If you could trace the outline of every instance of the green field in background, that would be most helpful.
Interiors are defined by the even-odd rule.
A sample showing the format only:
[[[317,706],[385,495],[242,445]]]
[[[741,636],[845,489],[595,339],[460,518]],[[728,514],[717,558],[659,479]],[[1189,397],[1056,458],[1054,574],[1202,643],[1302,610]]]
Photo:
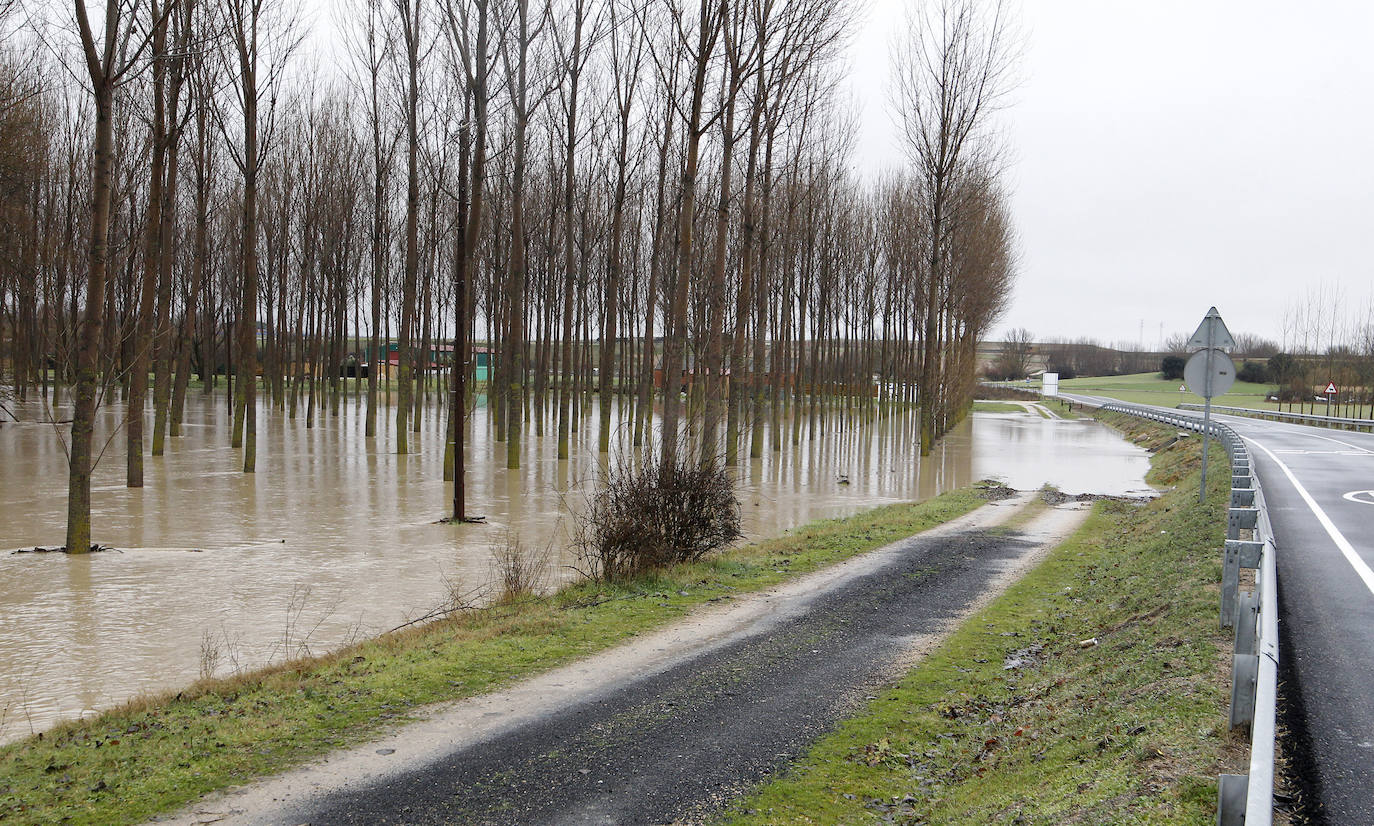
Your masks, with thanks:
[[[1181,380],[1164,380],[1158,372],[1102,377],[1086,377],[1059,381],[1061,391],[1105,396],[1127,402],[1170,407],[1175,407],[1182,403],[1202,403],[1202,398],[1187,391],[1180,392]],[[1261,409],[1274,409],[1275,403],[1265,401],[1267,395],[1275,391],[1274,385],[1243,382],[1237,381],[1227,394],[1214,398],[1213,404]]]

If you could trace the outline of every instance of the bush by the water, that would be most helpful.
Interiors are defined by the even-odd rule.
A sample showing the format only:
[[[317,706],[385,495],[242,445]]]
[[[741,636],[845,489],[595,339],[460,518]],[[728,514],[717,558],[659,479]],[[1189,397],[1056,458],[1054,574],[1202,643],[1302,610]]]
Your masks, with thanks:
[[[614,580],[623,579],[682,562],[692,562],[740,537],[740,507],[734,491],[734,479],[725,469],[714,466],[700,467],[681,461],[676,466],[665,466],[648,459],[637,467],[623,467],[610,471],[604,489],[594,496],[579,528],[577,542],[583,573],[591,577]]]
[[[1264,364],[1257,362],[1245,361],[1238,370],[1236,375],[1237,379],[1244,382],[1257,383],[1267,383],[1270,379],[1269,374]]]
[[[1009,400],[1024,401],[1040,397],[1041,382],[1037,380],[1032,384],[1021,384],[1014,386],[979,383],[975,395],[978,400]]]

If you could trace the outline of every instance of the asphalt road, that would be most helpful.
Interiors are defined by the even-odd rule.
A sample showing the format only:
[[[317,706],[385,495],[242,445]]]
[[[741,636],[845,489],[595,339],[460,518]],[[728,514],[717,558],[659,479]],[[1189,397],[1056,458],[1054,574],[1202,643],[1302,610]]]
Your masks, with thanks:
[[[978,602],[1081,522],[1081,511],[1055,508],[1032,521],[1021,535],[972,527],[910,538],[889,546],[860,567],[795,601],[770,608],[763,620],[661,670],[625,680],[483,736],[442,737],[439,749],[378,776],[358,771],[301,782],[288,779],[223,800],[206,802],[171,822],[238,824],[655,824],[698,822],[780,770],[884,683],[910,666],[922,645],[929,645]],[[401,760],[412,747],[403,728],[389,746],[346,758],[362,765]]]
[[[611,695],[518,730],[387,783],[326,797],[312,811],[292,813],[289,823],[352,824],[672,823],[708,813],[787,764],[876,686],[907,637],[930,632],[979,593],[997,563],[1023,551],[1022,542],[982,534],[968,534],[935,542],[912,542],[911,552],[896,567],[856,581],[818,601],[812,609],[770,634],[754,636],[650,678],[627,685]]]
[[[1276,540],[1280,631],[1280,695],[1294,772],[1302,789],[1302,809],[1310,823],[1334,826],[1374,826],[1374,571],[1374,435],[1230,416],[1216,416],[1245,439],[1263,488]],[[1091,403],[1111,400],[1074,396]]]

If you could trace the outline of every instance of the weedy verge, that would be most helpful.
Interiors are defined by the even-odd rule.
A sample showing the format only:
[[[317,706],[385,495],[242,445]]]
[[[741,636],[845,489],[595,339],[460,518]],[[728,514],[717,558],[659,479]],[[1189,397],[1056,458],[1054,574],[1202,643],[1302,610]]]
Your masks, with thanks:
[[[978,824],[1213,824],[1218,773],[1244,772],[1245,738],[1227,731],[1230,639],[1217,630],[1216,611],[1228,473],[1211,473],[1206,504],[1197,504],[1201,441],[1175,438],[1173,430],[1115,415],[1107,422],[1148,447],[1158,448],[1149,480],[1170,490],[1147,504],[1100,500],[1083,528],[995,602],[963,624],[941,648],[856,716],[813,747],[784,777],[761,788],[724,818],[731,824],[823,823]]]

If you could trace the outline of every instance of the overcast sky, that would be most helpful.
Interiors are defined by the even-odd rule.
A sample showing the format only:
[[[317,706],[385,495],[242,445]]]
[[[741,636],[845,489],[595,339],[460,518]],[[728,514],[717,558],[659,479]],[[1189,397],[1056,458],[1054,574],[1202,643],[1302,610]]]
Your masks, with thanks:
[[[1161,333],[1192,332],[1210,305],[1217,306],[1232,332],[1249,331],[1280,339],[1284,307],[1318,284],[1341,290],[1351,311],[1366,306],[1374,285],[1374,2],[1279,3],[1272,0],[1144,0],[1128,3],[1097,0],[1018,0],[1026,41],[1021,83],[1002,119],[1013,156],[1008,178],[1022,250],[1022,271],[1011,305],[993,337],[1012,327],[1028,327],[1038,338],[1091,336],[1104,341],[1157,345]],[[887,112],[888,36],[902,16],[903,0],[875,0],[853,44],[854,92],[865,112],[856,161],[864,171],[902,162]]]
[[[1216,305],[1233,332],[1254,332],[1282,342],[1284,308],[1318,286],[1341,294],[1349,314],[1364,316],[1374,292],[1374,0],[1318,0],[1312,3],[1242,0],[1013,0],[1025,38],[1020,84],[1000,117],[1012,160],[1006,172],[1022,254],[1021,272],[1009,310],[991,337],[1014,327],[1027,327],[1038,339],[1092,337],[1106,343],[1139,343],[1151,349],[1175,332],[1192,333],[1209,306]],[[862,114],[854,161],[864,173],[903,163],[888,105],[889,40],[910,0],[851,0],[869,9],[850,46],[851,89]],[[312,13],[317,43],[335,39],[329,19],[334,0],[303,0]]]

